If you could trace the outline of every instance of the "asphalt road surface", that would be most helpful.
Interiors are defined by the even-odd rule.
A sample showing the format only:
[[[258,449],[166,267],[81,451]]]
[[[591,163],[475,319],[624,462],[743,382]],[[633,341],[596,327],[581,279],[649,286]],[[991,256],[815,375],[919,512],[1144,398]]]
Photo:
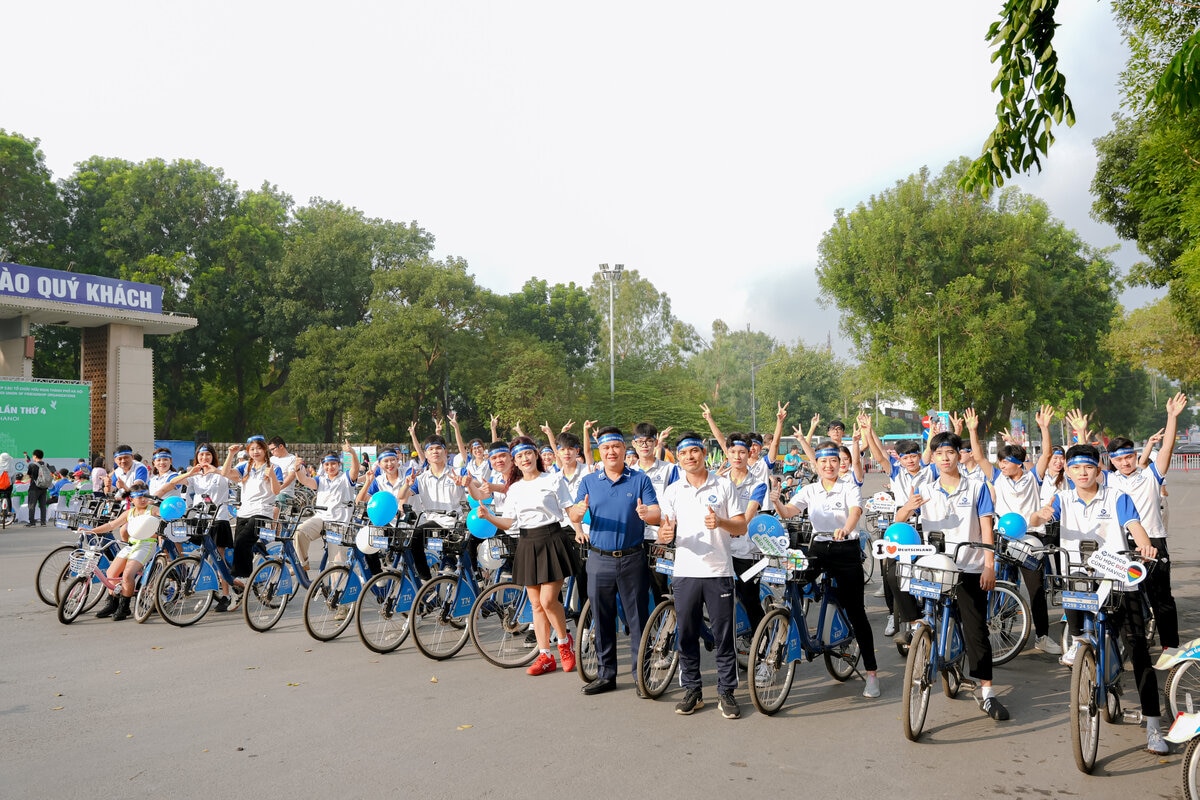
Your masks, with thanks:
[[[128,797],[215,798],[241,797],[526,797],[761,796],[779,793],[851,798],[1090,797],[1182,797],[1179,752],[1159,758],[1144,751],[1145,731],[1135,724],[1102,725],[1096,773],[1084,776],[1074,766],[1067,717],[1068,670],[1030,648],[996,672],[996,684],[1014,719],[998,724],[983,715],[968,692],[951,701],[934,691],[923,740],[911,744],[902,735],[900,687],[904,664],[883,634],[883,600],[867,597],[875,628],[883,695],[874,701],[861,697],[861,679],[838,685],[818,662],[800,664],[787,706],[773,718],[755,713],[744,683],[737,693],[744,718],[725,721],[715,708],[715,663],[705,655],[706,708],[687,718],[672,713],[683,692],[675,686],[657,701],[638,700],[623,665],[619,691],[592,698],[581,696],[579,675],[559,672],[535,678],[491,666],[468,646],[449,662],[428,661],[409,640],[394,654],[378,656],[361,645],[352,626],[339,640],[322,644],[306,635],[297,602],[273,631],[253,633],[238,613],[210,614],[191,628],[177,629],[152,616],[144,625],[83,617],[67,627],[34,594],[34,574],[43,555],[66,537],[54,528],[0,532],[0,713],[3,717],[0,798]],[[1200,634],[1197,576],[1200,474],[1170,474],[1173,574],[1184,640]],[[869,491],[882,483],[878,475],[867,477]]]

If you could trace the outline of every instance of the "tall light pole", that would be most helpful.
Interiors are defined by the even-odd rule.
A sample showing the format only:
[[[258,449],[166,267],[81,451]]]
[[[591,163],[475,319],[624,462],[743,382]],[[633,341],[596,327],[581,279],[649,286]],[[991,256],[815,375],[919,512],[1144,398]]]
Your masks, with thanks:
[[[610,331],[610,405],[615,403],[615,357],[614,292],[616,283],[621,279],[624,268],[624,264],[615,264],[611,270],[606,262],[599,265],[602,276],[609,283],[610,293],[609,323]]]
[[[933,292],[925,292],[926,296],[935,297],[937,304],[938,326],[937,343],[938,365],[938,388],[939,396],[938,411],[940,412],[944,409],[943,398],[942,363],[941,317],[940,306],[940,299],[935,296]]]

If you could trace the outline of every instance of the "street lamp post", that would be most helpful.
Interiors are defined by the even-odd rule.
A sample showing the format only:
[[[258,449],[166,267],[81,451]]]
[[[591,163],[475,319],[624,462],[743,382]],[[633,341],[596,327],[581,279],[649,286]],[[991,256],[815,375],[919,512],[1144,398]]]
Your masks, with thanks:
[[[615,264],[611,270],[606,262],[599,265],[602,276],[608,282],[610,290],[609,324],[610,330],[610,404],[615,403],[615,378],[614,293],[616,283],[621,279],[624,268],[624,264]]]
[[[944,409],[943,398],[942,359],[941,320],[940,303],[940,298],[938,298],[931,292],[925,292],[926,296],[934,297],[937,303],[938,325],[937,344],[938,366],[938,388],[939,396],[938,411],[940,412]]]

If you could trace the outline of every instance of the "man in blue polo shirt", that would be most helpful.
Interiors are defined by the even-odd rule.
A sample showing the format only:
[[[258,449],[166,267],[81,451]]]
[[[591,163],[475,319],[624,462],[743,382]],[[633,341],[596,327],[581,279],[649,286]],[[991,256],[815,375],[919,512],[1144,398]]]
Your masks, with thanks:
[[[576,503],[567,510],[571,520],[580,524],[586,511],[591,510],[590,531],[578,537],[589,544],[588,577],[588,595],[593,607],[598,662],[597,679],[581,688],[584,695],[596,695],[616,688],[617,657],[616,650],[617,597],[619,592],[628,625],[634,671],[644,623],[648,616],[648,578],[643,547],[645,525],[660,524],[658,500],[649,476],[625,467],[626,445],[622,431],[609,425],[596,432],[602,468],[584,476],[577,492]]]

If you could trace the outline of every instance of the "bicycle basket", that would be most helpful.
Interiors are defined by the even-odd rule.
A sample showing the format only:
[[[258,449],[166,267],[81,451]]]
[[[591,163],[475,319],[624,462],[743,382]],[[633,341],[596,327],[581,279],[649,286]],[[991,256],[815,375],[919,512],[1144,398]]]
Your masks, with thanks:
[[[69,568],[72,575],[77,576],[83,576],[90,575],[98,565],[101,557],[101,549],[84,548],[75,550],[71,555]]]
[[[410,546],[411,541],[414,534],[414,529],[410,526],[401,526],[399,527],[388,527],[378,530],[386,532],[387,540],[387,549],[394,552],[402,551]],[[372,526],[372,542],[373,546],[379,546],[376,541],[375,536],[376,529]],[[381,550],[386,548],[380,547]]]
[[[813,527],[810,519],[806,517],[795,517],[784,522],[784,527],[788,531],[789,541],[789,549],[795,549],[806,548],[811,544],[813,536]]]
[[[1040,547],[1041,543],[1034,538],[1029,536],[1018,539],[1013,539],[1006,537],[1000,537],[1000,552],[1001,556],[1027,569],[1036,570],[1040,567],[1041,560],[1040,555],[1035,553],[1034,549]]]
[[[189,540],[191,533],[186,523],[181,520],[175,520],[177,521],[167,522],[163,531],[164,536],[169,540],[175,543],[182,543]]]
[[[61,529],[76,529],[78,522],[78,514],[68,511],[56,511],[54,521],[55,527]]]
[[[355,538],[358,531],[357,527],[350,523],[327,521],[324,527],[324,537],[327,543],[336,546],[351,547],[355,546]]]
[[[925,556],[912,563],[898,561],[895,566],[900,589],[918,597],[933,599],[950,595],[958,581],[961,572],[948,556]]]
[[[468,535],[464,525],[457,525],[450,529],[439,528],[425,529],[426,545],[427,552],[440,552],[444,554],[460,554],[466,545]]]
[[[675,548],[673,544],[651,542],[648,549],[648,565],[652,570],[665,575],[673,575],[673,570],[675,554]]]

